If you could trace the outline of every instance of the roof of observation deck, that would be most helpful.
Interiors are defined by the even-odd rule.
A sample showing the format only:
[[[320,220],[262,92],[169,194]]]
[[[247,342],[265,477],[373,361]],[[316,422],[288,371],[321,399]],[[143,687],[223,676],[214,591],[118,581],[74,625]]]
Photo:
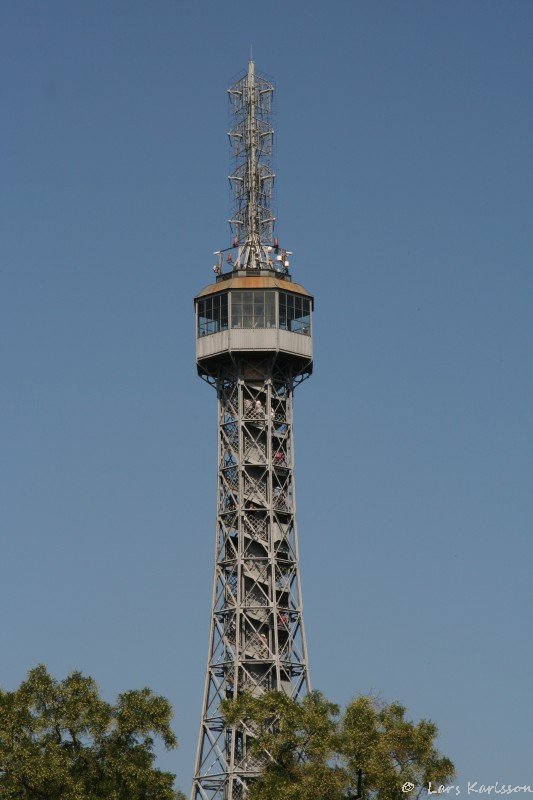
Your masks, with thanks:
[[[216,282],[208,285],[197,295],[197,298],[204,297],[218,292],[230,290],[267,289],[276,289],[305,296],[312,299],[312,295],[301,285],[274,275],[268,274],[266,270],[261,275],[254,274],[250,275],[249,271],[236,273],[227,273],[218,277]]]

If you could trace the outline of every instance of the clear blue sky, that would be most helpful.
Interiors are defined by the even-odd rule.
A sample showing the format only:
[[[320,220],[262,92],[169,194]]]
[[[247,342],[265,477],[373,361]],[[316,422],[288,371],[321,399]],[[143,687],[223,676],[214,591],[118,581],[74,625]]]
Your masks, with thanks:
[[[532,145],[533,3],[529,2],[136,2],[5,2],[1,2],[1,309],[1,684],[13,689],[31,666],[43,660],[59,678],[75,667],[96,677],[105,696],[147,684],[172,699],[180,749],[160,759],[189,791],[199,721],[210,612],[215,502],[215,394],[195,376],[192,296],[211,280],[212,252],[228,243],[227,84],[245,65],[252,43],[257,68],[275,77],[277,88],[278,235],[293,252],[293,276],[316,295],[316,375],[298,390],[296,401],[297,484],[304,606],[313,684],[339,703],[373,689],[438,722],[441,748],[459,767],[459,781],[533,783],[531,719],[532,629]]]

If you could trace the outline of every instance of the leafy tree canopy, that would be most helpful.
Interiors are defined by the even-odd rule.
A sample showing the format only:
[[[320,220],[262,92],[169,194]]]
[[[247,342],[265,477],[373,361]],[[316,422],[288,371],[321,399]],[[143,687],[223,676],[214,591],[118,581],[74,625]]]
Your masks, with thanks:
[[[27,678],[17,690],[11,692],[0,690],[0,797],[4,800],[123,800],[174,800],[173,775],[154,768],[153,737],[160,737],[168,750],[177,746],[177,740],[169,725],[173,712],[168,701],[146,689],[120,694],[114,706],[101,699],[95,681],[75,671],[62,681],[53,680],[45,666],[41,665],[30,671]]]
[[[455,774],[452,762],[439,754],[435,747],[437,728],[432,722],[423,720],[416,724],[406,719],[406,709],[398,703],[385,704],[372,697],[360,696],[353,700],[341,715],[337,706],[329,702],[318,692],[313,692],[298,703],[281,693],[273,692],[256,698],[246,695],[223,703],[223,712],[228,723],[246,730],[250,757],[262,764],[260,777],[248,788],[247,800],[344,800],[355,795],[359,769],[363,773],[362,800],[393,800],[418,798],[428,787],[429,782],[446,785]]]

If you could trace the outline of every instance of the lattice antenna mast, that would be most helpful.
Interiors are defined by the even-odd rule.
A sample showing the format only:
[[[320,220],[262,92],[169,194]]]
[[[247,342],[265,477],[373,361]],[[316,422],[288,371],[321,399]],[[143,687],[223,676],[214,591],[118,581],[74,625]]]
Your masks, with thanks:
[[[233,243],[238,249],[234,269],[258,269],[271,267],[268,254],[272,249],[275,218],[272,209],[273,184],[275,176],[271,166],[274,132],[271,124],[272,106],[274,87],[272,83],[255,73],[254,62],[250,58],[247,73],[229,88],[230,108],[234,124],[229,134],[232,151],[233,170],[229,178],[233,196],[232,216],[229,222],[234,238]]]

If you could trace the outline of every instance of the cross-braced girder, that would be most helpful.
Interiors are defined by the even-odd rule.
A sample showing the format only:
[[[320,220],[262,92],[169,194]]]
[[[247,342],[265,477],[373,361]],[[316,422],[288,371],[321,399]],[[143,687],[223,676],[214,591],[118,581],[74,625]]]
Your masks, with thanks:
[[[294,387],[299,380],[293,375],[290,363],[282,364],[271,358],[234,361],[233,365],[210,380],[216,387],[218,399],[218,476],[216,552],[210,644],[192,800],[237,800],[244,795],[247,783],[258,774],[262,762],[251,758],[247,744],[252,732],[225,724],[219,709],[221,701],[247,691],[256,696],[270,690],[279,690],[297,699],[309,690],[306,644],[302,616],[295,509],[293,466],[292,404]]]

